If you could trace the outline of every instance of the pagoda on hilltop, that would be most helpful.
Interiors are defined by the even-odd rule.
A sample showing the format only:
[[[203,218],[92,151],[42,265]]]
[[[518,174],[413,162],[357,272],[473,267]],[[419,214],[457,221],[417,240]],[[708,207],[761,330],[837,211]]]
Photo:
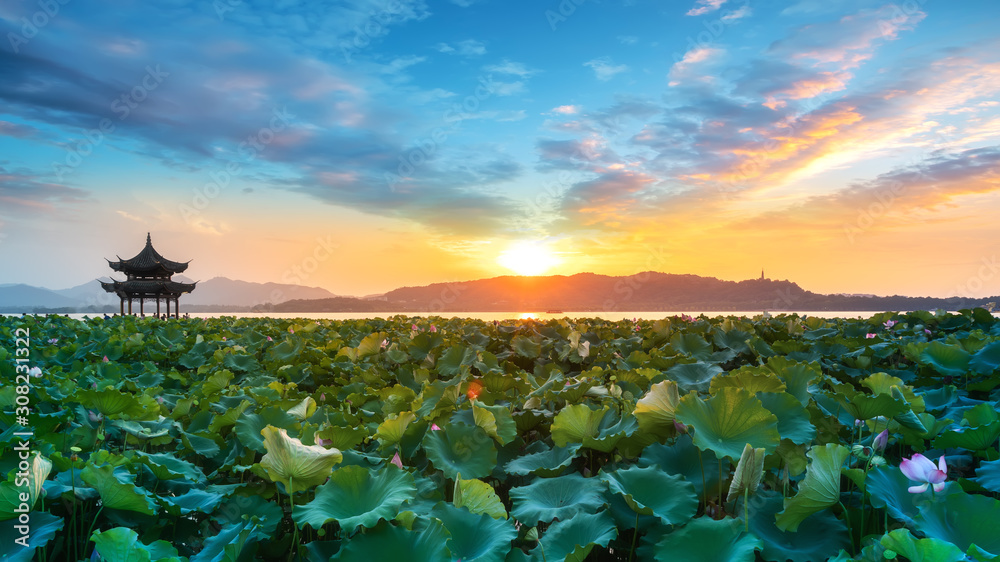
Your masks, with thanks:
[[[150,236],[147,232],[146,246],[134,258],[124,260],[119,257],[117,262],[107,260],[110,267],[115,271],[126,275],[127,279],[123,281],[100,282],[104,290],[119,296],[121,303],[121,315],[125,315],[125,302],[128,301],[128,314],[133,314],[132,307],[133,301],[138,300],[140,305],[140,314],[144,314],[144,304],[146,300],[156,300],[156,314],[160,315],[160,300],[165,301],[167,317],[171,314],[171,299],[174,303],[174,317],[178,316],[180,295],[192,292],[198,283],[184,283],[171,280],[172,275],[183,272],[187,269],[189,262],[177,262],[166,259],[153,248]]]

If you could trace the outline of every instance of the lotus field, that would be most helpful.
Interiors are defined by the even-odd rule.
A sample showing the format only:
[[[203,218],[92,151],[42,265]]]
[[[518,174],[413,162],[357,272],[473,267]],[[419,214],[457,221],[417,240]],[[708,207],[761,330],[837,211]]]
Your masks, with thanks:
[[[565,560],[722,561],[947,561],[1000,559],[1000,322],[983,309],[955,313],[884,313],[865,320],[829,320],[795,315],[626,321],[582,320],[486,322],[432,317],[337,321],[220,318],[164,321],[129,317],[80,321],[62,317],[0,317],[0,471],[0,550],[5,560],[210,561],[269,560],[552,562]]]

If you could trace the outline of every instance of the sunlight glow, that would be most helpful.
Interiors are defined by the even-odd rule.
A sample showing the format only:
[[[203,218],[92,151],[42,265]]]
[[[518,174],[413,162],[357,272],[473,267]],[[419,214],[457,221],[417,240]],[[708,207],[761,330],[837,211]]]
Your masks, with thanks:
[[[543,274],[561,261],[545,244],[537,242],[521,241],[515,243],[497,257],[497,263],[519,275],[532,276]]]

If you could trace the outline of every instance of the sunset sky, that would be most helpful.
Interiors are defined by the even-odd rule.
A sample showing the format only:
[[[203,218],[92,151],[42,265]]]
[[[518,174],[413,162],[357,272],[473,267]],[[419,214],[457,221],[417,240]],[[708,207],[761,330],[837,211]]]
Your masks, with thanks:
[[[816,292],[990,296],[1000,290],[1000,2],[913,0],[907,2],[711,0],[351,0],[347,1],[153,0],[110,2],[4,0],[0,5],[0,281],[62,289],[111,274],[103,258],[130,257],[142,249],[147,231],[166,258],[191,262],[188,277],[295,282],[350,296],[379,293],[401,286],[482,278],[521,272],[630,274],[650,270],[742,280],[766,274]]]

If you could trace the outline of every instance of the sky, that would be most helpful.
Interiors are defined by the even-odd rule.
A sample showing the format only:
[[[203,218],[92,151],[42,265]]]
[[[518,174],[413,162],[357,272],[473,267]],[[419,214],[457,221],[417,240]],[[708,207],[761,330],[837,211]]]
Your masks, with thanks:
[[[0,9],[0,281],[62,289],[111,275],[106,260],[136,255],[150,232],[155,248],[171,260],[191,261],[187,276],[298,283],[346,295],[370,295],[401,287],[519,274],[632,274],[648,270],[736,279],[787,279],[815,292],[989,297],[1000,292],[1000,2],[991,1],[653,0],[355,0],[333,2],[282,0],[144,0],[140,1],[4,0]]]

